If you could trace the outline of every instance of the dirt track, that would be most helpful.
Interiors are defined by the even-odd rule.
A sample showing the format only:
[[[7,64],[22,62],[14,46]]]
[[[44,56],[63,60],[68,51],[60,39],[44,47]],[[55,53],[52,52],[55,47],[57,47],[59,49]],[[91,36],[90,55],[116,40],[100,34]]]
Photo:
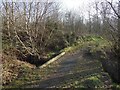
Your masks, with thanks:
[[[77,82],[81,83],[84,79],[89,77],[92,76],[100,75],[100,79],[103,83],[102,87],[109,88],[110,88],[111,83],[110,79],[106,73],[104,72],[101,64],[96,58],[97,57],[86,51],[88,50],[85,49],[80,49],[82,50],[78,50],[75,52],[69,53],[65,55],[56,61],[44,68],[40,70],[42,79],[39,82],[32,84],[29,86],[27,87],[38,88],[45,88],[62,87],[69,87],[74,86],[74,84],[77,80]]]

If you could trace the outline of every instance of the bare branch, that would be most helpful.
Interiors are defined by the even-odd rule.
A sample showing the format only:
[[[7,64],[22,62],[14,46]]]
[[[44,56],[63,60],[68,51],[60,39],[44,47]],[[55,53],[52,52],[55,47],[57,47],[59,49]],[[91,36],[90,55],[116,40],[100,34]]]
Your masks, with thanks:
[[[107,1],[113,10],[115,14],[116,14],[119,19],[120,17],[120,16],[117,12],[113,6],[113,4],[111,2]],[[119,3],[120,3],[120,2],[119,1]]]

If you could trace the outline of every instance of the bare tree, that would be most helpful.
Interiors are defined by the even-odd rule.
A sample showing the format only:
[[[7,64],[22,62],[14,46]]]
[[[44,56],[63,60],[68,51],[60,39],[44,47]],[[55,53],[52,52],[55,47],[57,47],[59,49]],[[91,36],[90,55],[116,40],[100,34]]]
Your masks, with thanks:
[[[118,4],[117,9],[114,7],[112,2],[107,1],[110,6],[115,14],[117,19],[117,31],[116,29],[118,38],[118,40],[116,41],[117,45],[116,43],[117,47],[116,48],[120,49],[120,1],[118,1],[117,6]],[[111,28],[112,26],[114,30],[115,29],[114,26],[111,25]],[[120,52],[118,52],[118,55],[120,55]]]
[[[115,45],[114,49],[118,58],[117,66],[118,64],[117,68],[118,66],[118,72],[116,72],[118,77],[117,81],[120,82],[120,1],[118,0],[117,5],[117,9],[115,6],[114,8],[113,2],[111,2],[107,1],[107,2],[110,6],[114,13],[117,20],[117,39],[115,41]],[[115,27],[111,25],[111,27],[113,27],[112,29],[115,29],[113,28]]]
[[[44,2],[23,2],[18,3],[10,2],[3,2],[3,14],[5,18],[2,20],[6,23],[3,26],[5,30],[4,31],[8,33],[8,36],[11,42],[11,44],[15,44],[16,49],[25,57],[29,56],[28,55],[32,56],[36,56],[40,59],[42,54],[44,51],[46,44],[48,43],[47,40],[50,39],[51,35],[52,35],[52,31],[47,30],[46,25],[46,18],[51,15],[52,15],[55,10],[57,11],[58,9],[56,4],[56,8],[54,8],[55,4],[54,2],[49,2],[49,0],[48,0]],[[49,38],[46,36],[50,36]],[[6,28],[5,26],[6,24]]]

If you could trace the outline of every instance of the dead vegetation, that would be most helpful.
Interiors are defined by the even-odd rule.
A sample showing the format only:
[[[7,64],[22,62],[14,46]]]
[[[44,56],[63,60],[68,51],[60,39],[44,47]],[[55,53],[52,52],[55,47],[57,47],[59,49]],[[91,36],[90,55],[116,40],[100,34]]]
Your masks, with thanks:
[[[27,70],[35,68],[35,66],[30,64],[29,63],[18,60],[15,58],[8,55],[3,54],[2,57],[2,63],[3,67],[2,72],[2,79],[3,85],[9,84],[11,82],[15,80],[15,79],[20,77],[20,75],[24,73],[24,71],[23,73],[24,69],[29,69]]]

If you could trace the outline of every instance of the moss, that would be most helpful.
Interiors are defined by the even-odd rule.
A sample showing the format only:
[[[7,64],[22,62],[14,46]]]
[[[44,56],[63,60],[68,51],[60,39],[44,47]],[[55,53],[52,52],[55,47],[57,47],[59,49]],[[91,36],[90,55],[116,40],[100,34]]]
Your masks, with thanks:
[[[47,55],[48,58],[51,58],[54,54],[55,56],[55,52],[49,52]]]
[[[92,76],[88,78],[87,78],[83,81],[80,83],[80,85],[85,87],[86,88],[99,88],[103,86],[103,82],[97,77],[99,76]]]
[[[113,84],[112,89],[115,90],[120,90],[120,84],[114,83]]]

